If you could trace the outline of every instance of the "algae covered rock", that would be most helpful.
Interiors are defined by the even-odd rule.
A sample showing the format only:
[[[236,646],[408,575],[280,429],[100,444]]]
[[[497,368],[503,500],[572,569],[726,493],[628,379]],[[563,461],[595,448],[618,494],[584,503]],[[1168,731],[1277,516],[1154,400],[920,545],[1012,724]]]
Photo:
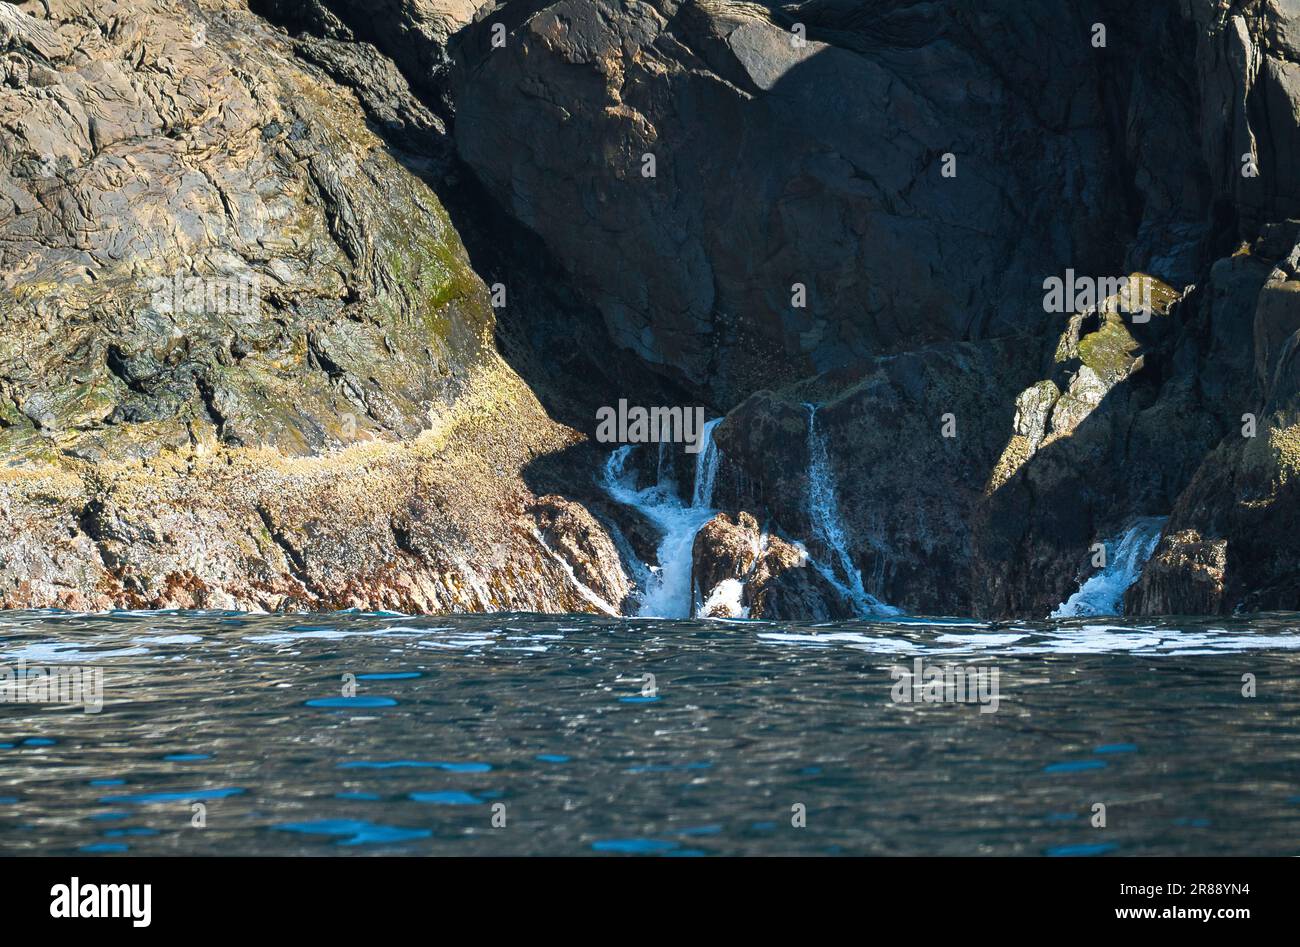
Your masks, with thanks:
[[[1255,385],[1244,386],[1229,418],[1226,436],[1206,457],[1175,504],[1166,533],[1138,583],[1128,592],[1128,609],[1140,614],[1191,613],[1300,609],[1300,541],[1294,525],[1300,521],[1300,372],[1296,371],[1300,344],[1300,244],[1293,244],[1257,292],[1253,321]],[[1260,252],[1277,251],[1269,236],[1256,249]],[[1295,223],[1286,228],[1293,242],[1297,236]]]
[[[5,463],[0,488],[0,601],[14,607],[394,608],[411,611],[590,608],[578,584],[537,540],[522,472],[538,455],[570,446],[578,435],[554,423],[495,351],[489,297],[437,196],[374,129],[406,132],[405,143],[439,132],[395,68],[376,54],[360,75],[384,79],[354,91],[361,60],[305,55],[302,45],[237,3],[185,4],[168,0],[113,0],[92,6],[56,0],[41,33],[58,41],[10,43],[8,82],[0,86],[0,120],[8,130],[0,147],[0,445]],[[603,556],[607,576],[622,570],[618,556]]]

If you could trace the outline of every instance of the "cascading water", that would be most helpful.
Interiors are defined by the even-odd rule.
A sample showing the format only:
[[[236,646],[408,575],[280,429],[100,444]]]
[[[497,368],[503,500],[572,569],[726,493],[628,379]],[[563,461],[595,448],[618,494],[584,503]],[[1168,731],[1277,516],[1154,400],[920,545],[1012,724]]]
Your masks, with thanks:
[[[1108,540],[1105,544],[1107,554],[1105,567],[1091,576],[1063,603],[1049,617],[1054,618],[1123,614],[1123,594],[1138,578],[1144,565],[1154,551],[1167,518],[1163,517],[1147,517],[1135,521],[1121,538]]]
[[[720,417],[708,422],[703,426],[701,438],[701,449],[697,455],[695,477],[691,506],[695,508],[710,508],[716,479],[720,463],[720,451],[713,439],[713,431],[724,418]]]
[[[626,445],[614,450],[605,466],[602,486],[615,500],[640,511],[662,532],[662,538],[657,549],[658,566],[650,568],[650,576],[638,612],[641,617],[690,618],[695,604],[691,580],[693,544],[696,532],[717,513],[709,506],[721,456],[711,436],[721,417],[705,423],[701,435],[700,451],[696,456],[695,479],[691,504],[685,504],[679,496],[670,465],[657,464],[658,483],[639,490],[626,466],[634,446]]]
[[[830,466],[824,438],[818,435],[816,420],[817,405],[804,403],[809,412],[807,443],[809,456],[808,481],[809,519],[813,534],[829,552],[831,563],[824,563],[810,556],[809,561],[853,606],[859,616],[900,614],[900,610],[880,601],[865,590],[860,571],[853,564],[839,514],[836,481]]]

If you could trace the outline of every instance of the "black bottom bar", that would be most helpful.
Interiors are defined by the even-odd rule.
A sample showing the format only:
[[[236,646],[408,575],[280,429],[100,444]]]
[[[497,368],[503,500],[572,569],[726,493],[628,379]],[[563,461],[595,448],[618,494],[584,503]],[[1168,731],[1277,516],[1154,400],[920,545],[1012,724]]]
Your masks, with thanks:
[[[907,917],[924,925],[986,922],[994,930],[1019,920],[1045,920],[1062,931],[1111,926],[1232,934],[1244,923],[1290,918],[1282,899],[1292,899],[1300,868],[1290,859],[721,859],[704,861],[630,859],[409,859],[381,858],[207,859],[31,859],[1,860],[6,928],[12,935],[28,928],[117,930],[128,935],[283,931],[298,936],[374,935],[390,924],[419,924],[453,937],[457,929],[496,933],[514,928],[535,934],[559,924],[617,933],[625,923],[649,933],[717,926],[735,930],[782,920],[809,923],[847,922],[869,929]],[[144,888],[101,891],[99,885],[148,885],[148,926],[135,926],[144,916]],[[120,917],[70,917],[112,909],[116,900]],[[75,877],[78,907],[70,909]]]

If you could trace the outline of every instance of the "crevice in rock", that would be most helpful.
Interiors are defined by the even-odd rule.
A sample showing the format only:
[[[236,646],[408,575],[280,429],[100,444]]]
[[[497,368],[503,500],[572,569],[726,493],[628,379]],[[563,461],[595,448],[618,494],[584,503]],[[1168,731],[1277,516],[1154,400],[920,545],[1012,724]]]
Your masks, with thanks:
[[[290,573],[304,588],[310,591],[313,587],[307,575],[307,568],[303,555],[276,526],[270,513],[265,506],[258,504],[256,510],[269,536],[284,553],[291,564]]]
[[[217,406],[215,389],[207,380],[200,376],[195,376],[195,385],[206,413],[216,429],[218,440],[226,440],[226,431],[227,419]]]

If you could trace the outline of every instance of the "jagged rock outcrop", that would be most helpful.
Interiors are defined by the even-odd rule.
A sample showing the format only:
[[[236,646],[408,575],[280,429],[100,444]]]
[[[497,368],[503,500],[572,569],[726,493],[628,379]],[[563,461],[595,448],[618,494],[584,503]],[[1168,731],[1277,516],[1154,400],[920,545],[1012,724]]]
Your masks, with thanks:
[[[0,605],[11,607],[395,608],[410,611],[591,608],[568,572],[563,524],[551,525],[549,549],[539,542],[526,470],[538,457],[569,448],[579,435],[554,423],[493,347],[493,311],[438,198],[380,133],[394,133],[398,146],[440,135],[439,121],[409,90],[399,72],[374,51],[315,44],[311,53],[236,2],[53,0],[48,21],[39,3],[7,8],[3,83],[0,92],[0,438]],[[580,546],[599,542],[599,524],[583,521]],[[606,576],[622,567],[607,555]]]
[[[1295,526],[1300,520],[1300,319],[1300,221],[1269,228],[1265,237],[1242,254],[1263,267],[1283,247],[1290,247],[1258,290],[1250,326],[1253,338],[1253,385],[1243,385],[1222,441],[1208,454],[1175,504],[1164,536],[1138,583],[1127,592],[1126,608],[1138,614],[1191,614],[1270,610],[1300,610],[1300,541]]]
[[[848,619],[856,616],[853,608],[817,570],[811,567],[804,549],[764,530],[750,513],[742,512],[733,518],[723,512],[703,526],[695,537],[692,553],[692,585],[700,602],[696,613],[704,617],[812,621]]]

